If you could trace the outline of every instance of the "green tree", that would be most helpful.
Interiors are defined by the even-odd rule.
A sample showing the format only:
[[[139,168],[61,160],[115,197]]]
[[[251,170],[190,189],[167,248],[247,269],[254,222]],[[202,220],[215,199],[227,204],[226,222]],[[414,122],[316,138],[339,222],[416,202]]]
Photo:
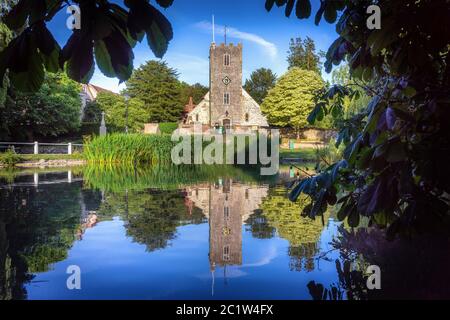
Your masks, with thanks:
[[[109,77],[116,77],[122,81],[128,80],[132,73],[134,56],[132,48],[146,36],[149,47],[158,58],[162,58],[167,50],[169,41],[173,38],[172,26],[162,13],[146,0],[123,1],[128,10],[121,5],[107,0],[78,1],[52,0],[19,0],[16,5],[9,0],[6,2],[2,1],[1,11],[8,10],[7,14],[1,20],[13,31],[24,28],[24,32],[18,32],[7,48],[0,52],[0,85],[2,85],[4,76],[8,69],[11,82],[17,90],[29,92],[38,90],[44,81],[45,77],[45,71],[54,72],[64,70],[70,78],[78,82],[88,83],[94,73],[95,62],[102,73]],[[61,10],[66,10],[68,4],[75,4],[79,6],[81,15],[80,29],[75,29],[62,50],[47,27],[47,23],[53,20]],[[172,5],[173,0],[155,0],[161,7],[166,8]]]
[[[425,231],[448,234],[449,230],[450,158],[450,90],[450,30],[448,1],[442,0],[406,1],[338,1],[322,0],[315,18],[317,25],[323,16],[327,22],[334,23],[339,18],[336,27],[338,38],[332,43],[326,55],[325,70],[329,73],[333,66],[347,60],[351,77],[368,82],[364,89],[372,98],[365,108],[343,123],[337,139],[337,144],[345,144],[344,159],[331,165],[319,174],[302,180],[293,187],[290,197],[294,201],[302,192],[311,197],[313,204],[306,209],[312,217],[340,199],[340,207],[337,217],[341,220],[347,219],[350,226],[359,226],[360,216],[367,216],[371,224],[387,227],[387,235],[391,238],[399,233],[408,234]],[[325,115],[333,112],[339,105],[328,105],[327,100],[337,99],[343,102],[344,96],[351,96],[356,92],[347,86],[334,85],[324,94],[308,118],[310,122],[320,121]],[[368,28],[365,17],[368,6],[374,4],[383,9],[382,29]],[[307,18],[311,11],[310,1],[298,0],[296,13],[299,18]],[[266,9],[271,10],[275,0],[266,0]],[[447,35],[440,37],[435,34]]]
[[[193,99],[193,103],[197,105],[198,104],[202,101],[204,97],[209,90],[209,88],[200,84],[201,83],[195,83],[194,85],[190,85],[184,82],[181,82],[180,87],[180,105],[183,106],[187,104],[191,96]]]
[[[268,93],[261,106],[262,112],[267,116],[268,120],[271,125],[283,127],[290,126],[296,129],[299,136],[299,130],[308,125],[307,118],[309,114],[314,107],[314,98],[316,93],[324,88],[324,82],[318,73],[313,71],[305,70],[293,66],[287,73],[280,77],[275,86]]]
[[[264,68],[260,68],[252,72],[249,79],[245,80],[244,88],[257,103],[261,104],[267,95],[268,91],[274,87],[276,82],[277,78],[276,74],[272,72],[272,70]]]
[[[98,95],[95,103],[101,111],[104,111],[106,115],[106,125],[111,127],[112,131],[124,131],[126,124],[126,103],[124,97],[120,95],[108,92],[100,92]],[[128,126],[130,132],[141,132],[144,127],[144,123],[148,122],[149,114],[144,108],[144,104],[140,99],[133,98],[128,101]]]
[[[77,131],[80,125],[80,117],[81,103],[79,94],[81,89],[79,84],[69,79],[65,74],[61,73],[56,74],[48,73],[42,86],[36,93],[22,93],[11,88],[11,95],[6,103],[4,108],[0,108],[0,119],[4,126],[2,136],[6,136],[22,137],[24,133],[29,140],[33,140],[35,136],[56,136]]]
[[[321,69],[321,57],[323,57],[324,53],[320,51],[318,53],[316,50],[314,40],[307,36],[304,41],[300,37],[295,39],[291,38],[290,43],[287,60],[290,68],[297,67],[302,69],[316,71],[314,72],[320,73]]]
[[[10,30],[4,23],[0,22],[0,52],[6,47],[11,40],[13,36],[12,32]],[[7,89],[9,85],[9,81],[7,76],[5,76],[3,80],[3,86],[0,86],[0,108],[4,107],[4,104],[6,99],[6,95]]]
[[[148,116],[147,121],[152,122],[175,122],[180,119],[183,108],[183,104],[180,103],[180,97],[181,87],[176,70],[169,67],[166,62],[154,61],[149,61],[133,72],[134,73],[126,83],[126,92],[133,98],[137,98],[143,102],[143,107]]]

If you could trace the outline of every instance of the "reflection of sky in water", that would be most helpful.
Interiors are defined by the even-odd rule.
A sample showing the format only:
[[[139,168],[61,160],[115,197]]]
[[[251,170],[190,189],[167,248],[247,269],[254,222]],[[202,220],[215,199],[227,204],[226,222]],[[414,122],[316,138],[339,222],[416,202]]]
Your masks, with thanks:
[[[254,239],[249,232],[243,230],[243,264],[239,266],[217,267],[213,275],[209,269],[208,252],[208,223],[178,227],[177,236],[167,248],[147,253],[145,245],[135,243],[132,238],[126,236],[126,232],[122,221],[116,217],[113,221],[100,222],[95,228],[87,230],[82,240],[76,242],[69,252],[67,259],[54,265],[51,271],[38,274],[27,287],[29,299],[93,299],[97,298],[116,299],[162,299],[175,298],[179,299],[196,298],[209,299],[246,298],[265,299],[274,298],[311,299],[306,286],[311,279],[327,285],[336,281],[336,270],[334,264],[334,253],[327,255],[333,258],[332,262],[321,260],[316,269],[311,272],[298,272],[289,270],[288,241],[277,237],[269,239]],[[79,265],[82,272],[82,290],[66,290],[65,283],[67,278],[66,269],[71,264]],[[332,221],[322,234],[319,253],[329,250],[328,243],[337,226]]]

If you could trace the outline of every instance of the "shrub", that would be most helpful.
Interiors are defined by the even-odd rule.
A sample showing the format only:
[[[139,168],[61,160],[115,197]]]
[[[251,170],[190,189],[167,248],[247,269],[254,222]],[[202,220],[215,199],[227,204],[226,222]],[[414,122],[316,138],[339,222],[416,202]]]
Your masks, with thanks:
[[[9,149],[5,152],[0,154],[0,163],[4,165],[5,166],[10,167],[14,166],[21,161],[21,157],[15,153],[12,149]]]
[[[174,122],[163,122],[159,124],[159,126],[161,133],[166,134],[172,134],[178,127],[178,123]]]

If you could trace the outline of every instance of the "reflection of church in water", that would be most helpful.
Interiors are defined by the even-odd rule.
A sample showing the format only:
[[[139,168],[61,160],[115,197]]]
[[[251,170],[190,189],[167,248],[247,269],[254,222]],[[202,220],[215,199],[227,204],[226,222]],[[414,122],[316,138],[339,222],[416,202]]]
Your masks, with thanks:
[[[242,225],[255,210],[258,209],[268,192],[268,187],[266,186],[235,183],[230,179],[224,179],[212,184],[197,185],[186,189],[188,197],[193,202],[196,207],[200,208],[209,220],[209,259],[211,271],[214,271],[216,267],[223,267],[242,264]]]

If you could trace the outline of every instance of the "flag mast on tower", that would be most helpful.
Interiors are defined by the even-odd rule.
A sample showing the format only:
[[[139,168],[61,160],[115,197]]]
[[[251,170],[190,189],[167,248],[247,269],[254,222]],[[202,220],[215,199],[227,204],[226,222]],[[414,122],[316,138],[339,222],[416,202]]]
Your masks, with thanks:
[[[215,43],[215,19],[213,14],[212,17],[212,37],[213,39],[212,38],[213,41],[211,42]]]

